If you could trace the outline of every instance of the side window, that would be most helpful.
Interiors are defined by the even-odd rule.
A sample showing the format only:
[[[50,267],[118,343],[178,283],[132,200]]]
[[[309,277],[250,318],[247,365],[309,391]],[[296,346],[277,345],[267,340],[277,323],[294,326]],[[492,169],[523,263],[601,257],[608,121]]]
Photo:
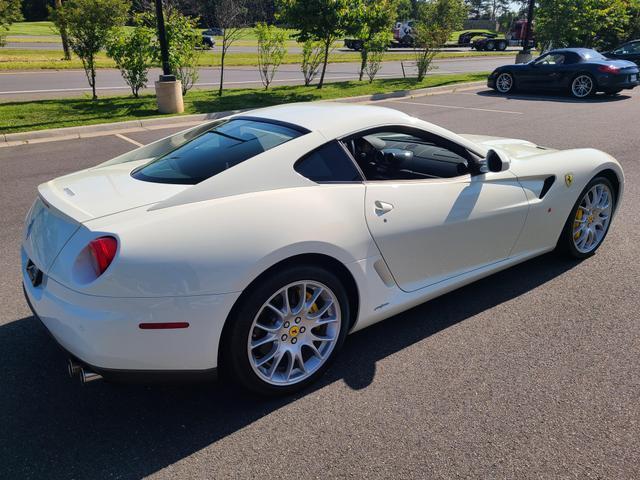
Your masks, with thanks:
[[[579,56],[576,54],[570,52],[566,52],[565,55],[564,64],[572,64],[579,63]]]
[[[321,183],[344,182],[358,182],[362,181],[361,176],[351,159],[340,145],[335,140],[318,148],[298,161],[294,167],[298,173],[315,182]]]
[[[408,180],[442,178],[451,178],[469,173],[469,163],[471,154],[461,146],[438,136],[422,131],[403,131],[385,130],[352,137],[344,141],[346,146],[356,160],[367,180]]]

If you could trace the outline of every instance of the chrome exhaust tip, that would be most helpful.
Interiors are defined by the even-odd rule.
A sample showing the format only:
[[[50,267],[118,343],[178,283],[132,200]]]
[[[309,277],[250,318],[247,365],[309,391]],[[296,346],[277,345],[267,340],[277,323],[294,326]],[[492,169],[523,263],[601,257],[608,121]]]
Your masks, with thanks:
[[[67,362],[67,366],[69,377],[73,378],[79,374],[82,368],[81,365],[77,364],[73,359],[69,358]]]
[[[103,377],[101,375],[91,371],[85,369],[81,367],[79,372],[80,380],[82,385],[86,385],[87,383],[102,379]]]

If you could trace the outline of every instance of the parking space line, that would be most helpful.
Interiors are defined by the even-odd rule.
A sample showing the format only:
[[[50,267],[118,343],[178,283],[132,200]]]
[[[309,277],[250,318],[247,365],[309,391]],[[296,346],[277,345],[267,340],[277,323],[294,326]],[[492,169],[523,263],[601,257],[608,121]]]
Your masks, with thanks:
[[[507,114],[523,115],[525,113],[521,112],[503,110],[499,110],[489,109],[470,107],[457,106],[436,104],[417,102],[403,101],[393,100],[389,103],[397,103],[413,105],[420,106],[427,106],[444,108],[451,109],[459,109],[485,112]]]
[[[124,135],[117,133],[116,132],[115,136],[132,144],[138,146],[136,147],[141,147],[145,145],[142,143],[140,143]]]

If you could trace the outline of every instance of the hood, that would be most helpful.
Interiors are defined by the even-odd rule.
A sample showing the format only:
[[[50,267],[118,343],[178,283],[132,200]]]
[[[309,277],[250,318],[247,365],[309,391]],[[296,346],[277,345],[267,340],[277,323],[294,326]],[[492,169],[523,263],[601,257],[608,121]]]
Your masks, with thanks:
[[[494,148],[502,150],[510,157],[516,159],[524,159],[544,154],[553,152],[558,150],[540,146],[526,140],[478,135],[462,134],[461,136],[470,141],[481,146],[483,150]]]
[[[135,179],[131,175],[132,170],[150,161],[146,159],[138,161],[92,168],[61,177],[40,185],[38,188],[40,196],[51,206],[80,223],[97,218],[142,206],[155,204],[187,189],[191,185],[175,185],[147,182]]]

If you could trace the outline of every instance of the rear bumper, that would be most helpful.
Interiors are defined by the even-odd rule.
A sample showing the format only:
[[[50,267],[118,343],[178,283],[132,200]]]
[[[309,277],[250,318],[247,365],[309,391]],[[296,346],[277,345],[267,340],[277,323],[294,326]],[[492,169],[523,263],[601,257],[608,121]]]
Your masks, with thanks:
[[[636,79],[634,82],[630,80],[631,75],[627,74],[622,75],[604,75],[598,76],[597,81],[599,89],[613,90],[620,89],[632,89],[640,85],[640,74],[634,74]]]
[[[23,275],[24,294],[30,307],[56,341],[74,359],[106,377],[170,377],[175,375],[196,376],[211,376],[217,367],[218,348],[223,325],[231,308],[239,294],[210,295],[187,297],[149,298],[117,298],[86,295],[70,290],[45,275],[41,285],[33,287],[25,271]],[[189,323],[189,328],[152,330],[139,328],[139,323],[164,323],[177,321]]]

